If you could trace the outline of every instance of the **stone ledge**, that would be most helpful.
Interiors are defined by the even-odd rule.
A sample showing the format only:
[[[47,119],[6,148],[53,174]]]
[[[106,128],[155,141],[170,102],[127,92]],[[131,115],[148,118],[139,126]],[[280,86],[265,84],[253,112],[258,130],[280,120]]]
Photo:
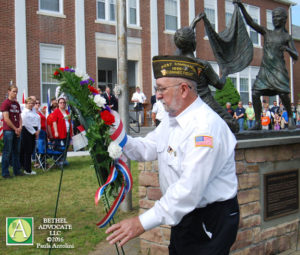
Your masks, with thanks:
[[[279,145],[283,145],[300,143],[300,135],[296,135],[296,136],[275,137],[269,138],[262,138],[252,139],[238,140],[237,142],[236,149],[256,148],[261,147],[266,147]]]

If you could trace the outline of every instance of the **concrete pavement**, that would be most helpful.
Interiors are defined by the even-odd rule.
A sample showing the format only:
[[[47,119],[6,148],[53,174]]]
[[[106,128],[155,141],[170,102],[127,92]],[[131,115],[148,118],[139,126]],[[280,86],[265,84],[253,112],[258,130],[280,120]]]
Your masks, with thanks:
[[[111,245],[105,240],[101,242],[94,248],[96,249],[88,254],[89,255],[116,255],[118,254],[114,245]],[[126,255],[141,255],[140,248],[140,242],[139,238],[134,238],[136,239],[131,240],[123,246],[123,249]],[[124,255],[123,254],[120,248],[119,249],[119,254],[122,255]]]

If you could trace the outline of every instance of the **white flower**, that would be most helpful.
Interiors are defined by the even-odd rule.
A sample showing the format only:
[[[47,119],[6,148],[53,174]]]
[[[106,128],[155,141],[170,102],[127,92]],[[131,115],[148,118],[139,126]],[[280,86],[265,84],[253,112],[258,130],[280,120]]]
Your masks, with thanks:
[[[94,101],[98,107],[103,108],[106,103],[106,99],[98,94],[94,96]]]
[[[121,157],[122,153],[122,149],[117,142],[113,141],[112,141],[108,147],[109,156],[113,159],[117,159]]]
[[[88,74],[84,73],[82,77],[82,80],[88,80],[90,78]]]
[[[75,70],[75,75],[82,78],[82,80],[88,80],[89,79],[89,75],[84,72],[81,70],[77,68]]]

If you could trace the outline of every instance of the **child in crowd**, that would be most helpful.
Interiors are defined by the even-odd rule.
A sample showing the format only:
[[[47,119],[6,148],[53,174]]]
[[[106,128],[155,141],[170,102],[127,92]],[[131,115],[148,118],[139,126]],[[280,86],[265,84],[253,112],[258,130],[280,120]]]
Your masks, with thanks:
[[[274,116],[274,130],[280,130],[281,116],[277,113],[275,113]]]
[[[269,130],[270,118],[266,113],[264,110],[263,115],[261,118],[262,129],[265,130]]]

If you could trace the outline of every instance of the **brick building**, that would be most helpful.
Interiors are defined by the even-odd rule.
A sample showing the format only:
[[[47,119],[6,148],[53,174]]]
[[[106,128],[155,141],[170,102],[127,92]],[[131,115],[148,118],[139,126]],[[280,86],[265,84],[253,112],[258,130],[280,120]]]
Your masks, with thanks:
[[[0,98],[4,99],[9,84],[14,83],[20,88],[18,98],[20,102],[24,90],[26,95],[37,95],[45,104],[47,91],[50,87],[52,97],[57,83],[50,77],[54,68],[61,66],[75,66],[86,72],[97,81],[99,86],[109,85],[113,87],[117,82],[117,48],[115,31],[116,27],[116,0],[47,0],[31,1],[19,0],[11,1],[5,0],[0,2],[0,30],[1,34],[0,47],[1,66],[0,77]],[[173,38],[174,33],[177,28],[189,25],[197,13],[205,11],[209,19],[217,31],[224,30],[233,12],[233,5],[231,1],[223,0],[127,0],[128,70],[128,81],[131,95],[136,86],[140,86],[150,102],[154,83],[151,67],[151,57],[160,54],[172,54],[175,49]],[[251,100],[251,86],[259,69],[260,62],[262,55],[262,37],[247,26],[252,41],[254,45],[254,57],[249,67],[231,77],[244,102]],[[271,10],[278,6],[282,6],[290,12],[290,8],[293,2],[286,0],[244,0],[251,16],[260,24],[268,27],[272,26]],[[209,42],[205,34],[203,22],[199,22],[197,26],[197,57],[210,61],[214,68],[218,73],[218,66],[215,62]],[[286,64],[290,73],[293,102],[297,100],[297,96],[300,92],[300,74],[294,70],[299,70],[299,61],[293,64],[286,53]],[[294,41],[300,53],[300,43],[299,38]],[[290,16],[286,29],[291,32]]]

